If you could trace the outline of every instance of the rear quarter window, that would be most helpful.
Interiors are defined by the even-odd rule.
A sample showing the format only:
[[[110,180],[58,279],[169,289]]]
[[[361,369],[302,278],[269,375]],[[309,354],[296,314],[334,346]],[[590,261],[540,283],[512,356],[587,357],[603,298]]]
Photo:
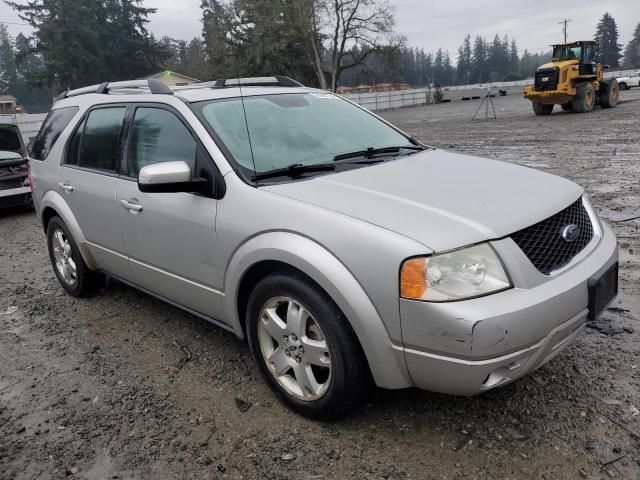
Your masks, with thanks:
[[[45,160],[51,150],[62,132],[67,126],[79,110],[79,107],[66,107],[50,111],[41,127],[34,143],[31,149],[30,157],[35,160]]]

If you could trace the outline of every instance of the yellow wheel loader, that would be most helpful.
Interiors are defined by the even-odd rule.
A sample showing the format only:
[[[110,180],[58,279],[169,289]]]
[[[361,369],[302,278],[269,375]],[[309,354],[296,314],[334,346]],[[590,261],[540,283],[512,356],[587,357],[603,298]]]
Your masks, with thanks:
[[[603,79],[603,65],[597,61],[598,55],[598,44],[593,41],[580,41],[576,42],[553,45],[553,58],[551,62],[541,66],[536,70],[534,86],[524,88],[524,96],[532,102],[535,115],[547,115],[552,113],[555,105],[561,105],[563,110],[581,113],[591,111],[597,103],[604,108],[612,108],[616,106],[619,100],[619,88],[616,79]]]

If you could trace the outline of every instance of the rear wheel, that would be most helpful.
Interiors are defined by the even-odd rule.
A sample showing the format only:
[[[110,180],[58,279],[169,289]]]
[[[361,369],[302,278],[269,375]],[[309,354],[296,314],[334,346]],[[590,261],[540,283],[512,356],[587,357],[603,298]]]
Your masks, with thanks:
[[[594,88],[591,82],[586,82],[584,83],[580,83],[576,88],[576,97],[572,101],[572,106],[573,110],[579,113],[584,113],[592,111],[595,105],[595,99],[596,97]]]
[[[572,103],[570,102],[568,102],[563,104],[562,103],[561,107],[563,111],[572,111]]]
[[[353,331],[339,309],[323,290],[307,278],[300,274],[286,272],[274,274],[260,281],[251,293],[247,307],[246,328],[251,352],[258,364],[262,375],[275,393],[294,410],[306,417],[318,420],[327,420],[342,416],[358,405],[369,391],[371,380],[366,360]]]
[[[554,106],[553,104],[547,105],[549,104],[544,104],[537,102],[533,102],[533,109],[536,115],[548,115],[552,113]]]
[[[55,216],[48,222],[47,233],[47,241],[50,259],[52,265],[59,282],[66,292],[73,296],[85,296],[94,292],[101,281],[104,277],[98,273],[90,270],[85,263],[77,245],[61,218]]]
[[[619,86],[616,80],[612,79],[613,80],[601,82],[600,104],[602,108],[613,108],[618,104],[620,96],[619,91]]]
[[[619,85],[619,89],[622,90],[628,90],[629,88],[627,84],[628,83],[622,82]]]

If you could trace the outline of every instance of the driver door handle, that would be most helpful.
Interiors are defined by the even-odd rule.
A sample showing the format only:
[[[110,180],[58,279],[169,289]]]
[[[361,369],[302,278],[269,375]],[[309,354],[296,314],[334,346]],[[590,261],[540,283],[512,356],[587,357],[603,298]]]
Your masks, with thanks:
[[[143,206],[137,203],[132,203],[131,201],[125,200],[121,200],[120,202],[122,207],[128,210],[132,213],[138,213],[143,211]]]

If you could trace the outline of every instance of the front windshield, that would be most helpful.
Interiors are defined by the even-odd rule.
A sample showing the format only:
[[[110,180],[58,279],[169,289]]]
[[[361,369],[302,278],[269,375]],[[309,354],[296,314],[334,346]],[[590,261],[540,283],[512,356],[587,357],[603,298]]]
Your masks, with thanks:
[[[241,99],[237,97],[203,102],[195,105],[196,109],[223,143],[247,175],[258,174],[288,167],[293,164],[314,165],[332,162],[337,155],[373,148],[411,145],[409,139],[370,114],[335,95],[321,92],[308,93],[280,94],[245,97],[246,123]],[[250,143],[247,133],[247,126],[250,133]]]
[[[581,60],[582,46],[580,45],[555,45],[553,53],[553,58],[561,60]]]

